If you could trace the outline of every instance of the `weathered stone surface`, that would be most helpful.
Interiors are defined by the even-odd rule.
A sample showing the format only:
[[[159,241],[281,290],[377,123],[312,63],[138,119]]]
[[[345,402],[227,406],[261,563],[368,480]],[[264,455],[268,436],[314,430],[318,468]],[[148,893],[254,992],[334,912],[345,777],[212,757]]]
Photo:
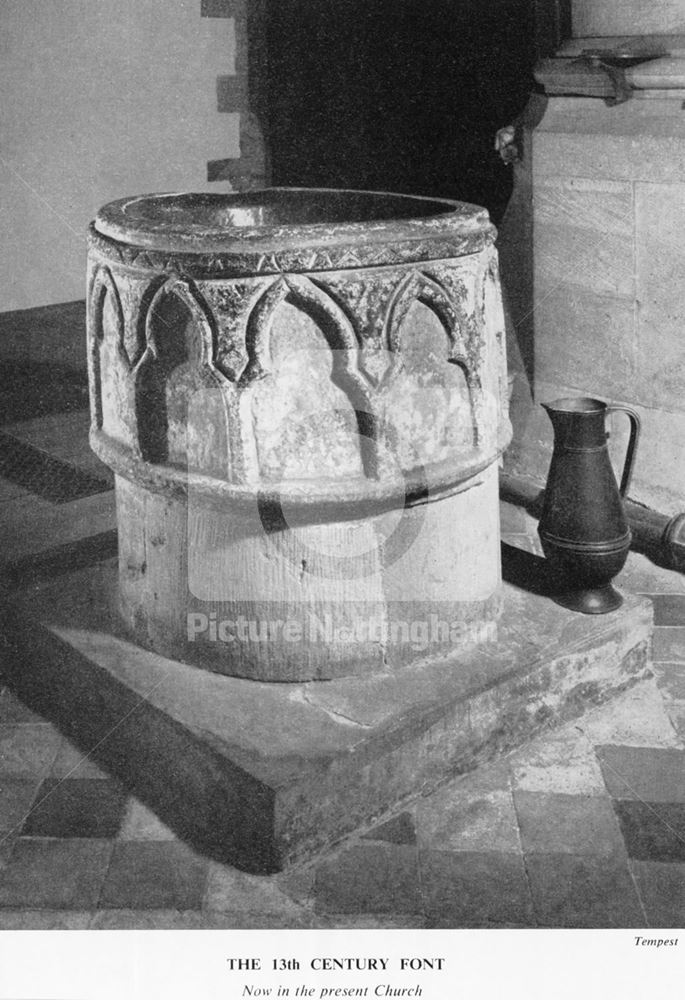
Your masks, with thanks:
[[[579,171],[579,176],[548,178],[536,184],[534,198],[535,218],[536,290],[541,297],[548,286],[572,284],[592,293],[630,298],[634,296],[634,268],[632,236],[634,215],[632,186],[626,182],[585,180]]]
[[[247,195],[163,195],[124,199],[103,208],[89,231],[89,360],[93,448],[117,474],[121,611],[136,640],[156,650],[217,670],[264,680],[323,679],[385,668],[485,639],[500,607],[496,463],[509,438],[503,316],[493,230],[484,211],[461,203],[369,192],[271,189]],[[395,625],[409,631],[430,612],[462,629],[461,636],[432,641],[385,638]],[[271,622],[302,629],[312,617],[332,624],[334,635],[285,639],[269,631]],[[345,640],[357,623],[373,621],[381,631]],[[241,639],[238,622],[250,622],[257,635]]]
[[[534,741],[530,747],[525,747],[515,753],[509,760],[515,788],[527,792],[550,793],[558,791],[575,796],[596,796],[605,794],[605,784],[591,743],[585,734],[574,728],[570,731],[562,730],[559,734],[544,741]]]
[[[536,364],[540,382],[568,384],[574,390],[571,395],[596,395],[615,401],[631,397],[635,378],[635,308],[632,299],[596,293],[575,283],[576,274],[569,271],[570,281],[535,285]],[[536,396],[541,398],[539,387]]]
[[[649,680],[619,697],[604,713],[590,713],[579,725],[579,729],[594,746],[603,744],[642,747],[682,748],[682,741],[674,730],[654,681]]]
[[[685,174],[681,184],[655,184],[639,183],[635,185],[636,219],[637,297],[637,326],[639,359],[636,382],[636,401],[646,406],[652,406],[657,397],[662,410],[685,412],[685,402],[682,389],[685,378],[685,347],[682,342],[682,332],[685,325],[685,278],[681,264],[685,245]]]
[[[535,131],[533,173],[534,185],[542,177],[581,177],[587,180],[640,181],[648,183],[680,183],[685,173],[685,129],[679,101],[657,98],[641,101],[634,99],[616,107],[609,108],[600,100],[590,98],[550,97],[543,120]]]
[[[344,678],[324,684],[265,684],[205,672],[140,649],[122,636],[111,603],[117,574],[113,566],[105,565],[99,570],[81,571],[31,594],[10,613],[7,628],[19,651],[10,664],[7,683],[31,706],[58,722],[77,742],[95,748],[94,757],[119,776],[174,831],[215,856],[251,871],[271,871],[379,818],[391,806],[521,744],[537,732],[580,714],[645,676],[652,613],[649,601],[627,596],[622,610],[591,621],[507,584],[497,640],[452,657],[362,678]]]
[[[685,477],[680,457],[684,429],[681,385],[685,371],[685,357],[681,347],[683,283],[678,264],[685,220],[681,205],[685,188],[685,126],[677,90],[669,100],[661,90],[640,101],[636,98],[616,107],[607,107],[603,101],[576,97],[549,97],[544,115],[530,136],[531,157],[517,168],[525,196],[532,182],[533,194],[529,219],[518,226],[524,238],[532,221],[534,236],[535,280],[527,312],[533,314],[532,328],[519,324],[515,355],[530,359],[523,369],[529,384],[519,375],[511,404],[516,437],[505,460],[508,468],[544,481],[549,463],[549,446],[543,421],[533,402],[548,401],[562,395],[590,395],[636,407],[642,420],[642,433],[630,497],[667,515],[681,511]],[[621,462],[626,438],[621,424],[611,427],[616,461]],[[684,39],[661,37],[654,41],[670,50]],[[506,254],[505,287],[515,264]],[[579,39],[574,44],[581,48],[602,39]],[[526,315],[525,304],[517,303],[517,312]],[[563,55],[574,55],[568,44]]]
[[[417,817],[418,841],[422,849],[426,848],[446,851],[477,851],[486,841],[490,851],[516,852],[520,851],[520,839],[513,799],[506,778],[506,771],[499,782],[493,781],[491,787],[484,787],[483,773],[478,771],[472,776],[467,776],[461,781],[446,787],[438,803],[432,796],[418,803]]]

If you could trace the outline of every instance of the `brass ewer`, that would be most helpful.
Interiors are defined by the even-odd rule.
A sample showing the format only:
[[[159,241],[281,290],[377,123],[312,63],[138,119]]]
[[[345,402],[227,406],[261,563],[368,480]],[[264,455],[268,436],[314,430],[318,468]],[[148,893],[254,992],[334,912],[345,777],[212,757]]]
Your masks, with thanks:
[[[554,428],[554,447],[538,531],[546,558],[560,586],[553,599],[565,607],[587,614],[603,614],[618,608],[623,599],[611,582],[624,566],[630,546],[631,534],[622,502],[631,480],[640,428],[639,416],[629,407],[608,404],[598,399],[580,397],[559,399],[544,405]],[[607,447],[606,414],[616,411],[625,412],[630,419],[631,431],[620,486],[616,482]]]

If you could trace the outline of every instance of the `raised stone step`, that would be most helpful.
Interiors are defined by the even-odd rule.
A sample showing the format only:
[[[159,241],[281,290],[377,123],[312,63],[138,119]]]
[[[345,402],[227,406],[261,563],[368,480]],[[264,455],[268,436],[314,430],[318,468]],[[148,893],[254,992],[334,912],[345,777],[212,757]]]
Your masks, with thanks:
[[[401,801],[429,791],[444,780],[521,745],[539,731],[575,717],[649,675],[650,601],[628,595],[621,609],[596,618],[577,615],[515,585],[506,583],[498,639],[449,659],[371,676],[307,683],[264,683],[211,673],[144,651],[126,638],[111,607],[116,589],[116,566],[109,562],[61,577],[19,598],[5,614],[7,684],[27,703],[49,718],[158,813],[163,821],[200,850],[249,871],[268,873],[309,855],[378,817]],[[520,552],[522,562],[536,558]]]

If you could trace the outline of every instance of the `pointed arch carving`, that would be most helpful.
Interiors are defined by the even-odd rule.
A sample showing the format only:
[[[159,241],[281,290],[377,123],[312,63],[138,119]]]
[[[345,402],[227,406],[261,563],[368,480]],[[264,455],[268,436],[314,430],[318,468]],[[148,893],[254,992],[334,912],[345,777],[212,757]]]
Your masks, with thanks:
[[[141,309],[139,321],[143,326],[145,338],[145,350],[139,364],[139,368],[148,353],[159,358],[163,353],[163,345],[159,340],[155,323],[155,312],[166,297],[174,296],[184,304],[196,322],[198,334],[197,342],[201,349],[195,352],[197,362],[212,367],[216,349],[217,335],[216,322],[207,304],[193,284],[177,276],[173,277],[156,286],[154,293],[150,297],[145,310]],[[186,345],[190,353],[193,346],[191,342]]]
[[[278,279],[265,290],[254,306],[248,318],[246,333],[246,346],[248,362],[241,378],[246,383],[261,377],[270,370],[270,338],[273,319],[279,305],[286,301],[301,308],[317,322],[331,350],[344,352],[348,363],[346,367],[351,376],[362,378],[357,368],[359,344],[352,324],[342,309],[329,294],[306,277],[290,275]]]
[[[148,325],[151,314],[151,309],[162,287],[171,285],[167,275],[157,275],[148,283],[139,299],[135,304],[133,313],[130,320],[135,332],[135,349],[131,358],[132,367],[136,368],[140,362],[148,342]]]
[[[469,328],[468,321],[443,285],[433,277],[420,271],[413,270],[399,283],[388,306],[384,324],[384,342],[389,353],[390,361],[378,385],[381,392],[386,392],[404,367],[401,339],[403,326],[413,305],[420,303],[432,311],[444,331],[448,343],[445,362],[457,366],[463,374],[467,391],[473,431],[473,446],[477,447],[479,439],[479,408],[480,382],[477,366],[471,363],[465,336]]]
[[[91,394],[91,419],[97,430],[103,427],[101,352],[105,336],[103,317],[106,302],[109,297],[112,304],[116,321],[115,338],[116,354],[127,371],[130,363],[124,347],[125,319],[119,292],[110,270],[107,266],[100,266],[94,272],[88,292],[87,305],[88,317],[87,321],[89,348],[88,358],[93,390]]]
[[[391,379],[401,361],[400,341],[402,325],[412,305],[418,301],[432,310],[444,328],[450,345],[447,361],[461,368],[470,389],[478,389],[478,375],[470,361],[463,331],[467,322],[446,289],[434,278],[420,271],[411,271],[398,286],[388,307],[384,327],[384,340],[392,359],[383,381]]]
[[[189,364],[196,373],[197,387],[218,388],[216,397],[220,402],[221,427],[217,429],[225,446],[226,474],[228,470],[230,448],[228,436],[229,421],[228,406],[223,390],[227,387],[228,379],[214,367],[217,341],[216,322],[207,304],[192,283],[175,275],[159,284],[148,294],[137,320],[144,330],[145,348],[134,372],[134,393],[138,447],[141,457],[146,461],[157,464],[168,461],[170,429],[167,401],[167,386],[174,373],[183,365]],[[164,311],[175,301],[187,312],[190,322],[182,329],[179,323],[164,321]]]
[[[359,369],[359,341],[351,322],[341,307],[326,291],[305,276],[289,274],[278,278],[264,291],[253,307],[247,321],[246,332],[246,351],[249,359],[238,383],[243,390],[249,389],[255,382],[269,376],[272,371],[271,337],[274,319],[279,307],[286,302],[299,308],[315,322],[331,351],[332,359],[332,379],[348,398],[354,410],[359,432],[362,451],[362,462],[366,475],[377,475],[377,423],[370,386]],[[251,450],[244,441],[245,456]]]
[[[117,322],[116,339],[123,352],[125,320],[121,300],[118,289],[110,270],[107,266],[101,266],[96,269],[91,282],[88,300],[89,314],[89,329],[94,340],[102,341],[104,336],[103,319],[105,300],[109,294],[111,298]]]

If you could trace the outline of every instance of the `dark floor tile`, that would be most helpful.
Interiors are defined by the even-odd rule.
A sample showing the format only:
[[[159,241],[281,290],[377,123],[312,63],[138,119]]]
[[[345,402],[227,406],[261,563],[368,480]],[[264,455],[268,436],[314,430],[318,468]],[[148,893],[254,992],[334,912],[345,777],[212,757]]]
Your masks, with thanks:
[[[645,919],[627,863],[616,858],[612,859],[556,853],[531,855],[526,858],[526,866],[530,883],[538,925],[542,927],[577,928],[628,928],[644,926]]]
[[[650,926],[657,928],[685,928],[685,864],[633,861],[632,869]]]
[[[404,812],[379,825],[363,836],[363,839],[382,841],[395,844],[416,844],[416,833],[413,815],[409,812]]]
[[[685,626],[685,594],[645,594],[653,602],[654,612],[654,626]]]
[[[112,848],[110,842],[91,840],[65,840],[19,839],[15,844],[6,868],[0,872],[0,907],[17,909],[19,908],[91,910],[96,906]]]
[[[110,838],[116,836],[123,820],[127,796],[125,791],[117,782],[105,780],[73,778],[61,780],[50,778],[41,783],[35,803],[23,827],[22,836],[31,836],[65,838]]]
[[[2,835],[18,829],[27,815],[34,800],[39,786],[36,781],[0,777],[0,840]]]
[[[514,798],[524,854],[539,853],[548,854],[557,852],[582,855],[610,856],[624,851],[622,838],[610,801],[607,797],[515,791]]]
[[[416,850],[412,847],[403,845],[388,847],[369,844],[352,848],[322,861],[316,871],[314,886],[315,905],[318,912],[345,913],[422,913]]]
[[[6,688],[0,692],[0,724],[7,723],[40,723],[44,721],[42,717],[33,712],[28,708],[17,698],[12,693],[9,689]]]
[[[16,362],[0,359],[0,376],[4,389],[0,395],[0,423],[5,424],[52,414],[85,409],[88,405],[88,390],[86,372],[78,372],[54,363],[24,362]],[[0,330],[4,328],[6,313],[0,317]],[[32,323],[28,328],[33,336],[34,332]]]
[[[200,909],[204,895],[208,866],[208,862],[196,855],[183,844],[167,842],[148,842],[118,841],[115,845],[100,902],[100,908],[133,909]]]
[[[614,806],[616,811],[628,854],[631,858],[644,861],[685,862],[685,803],[646,802],[632,801],[615,801]]]
[[[661,626],[654,629],[652,644],[652,655],[654,660],[660,662],[685,662],[685,626],[675,626],[665,627]]]
[[[421,881],[429,927],[470,928],[515,924],[519,926],[534,926],[532,901],[521,856],[507,852],[449,852],[428,850],[420,854]]]
[[[97,476],[59,458],[49,455],[27,443],[0,431],[0,474],[5,479],[52,503],[65,503],[96,494],[109,491],[112,487],[111,474],[105,469],[105,475]]]
[[[643,800],[648,802],[685,803],[685,751],[674,748],[658,748],[603,745],[596,747],[596,753],[609,794],[615,799],[626,799]]]

